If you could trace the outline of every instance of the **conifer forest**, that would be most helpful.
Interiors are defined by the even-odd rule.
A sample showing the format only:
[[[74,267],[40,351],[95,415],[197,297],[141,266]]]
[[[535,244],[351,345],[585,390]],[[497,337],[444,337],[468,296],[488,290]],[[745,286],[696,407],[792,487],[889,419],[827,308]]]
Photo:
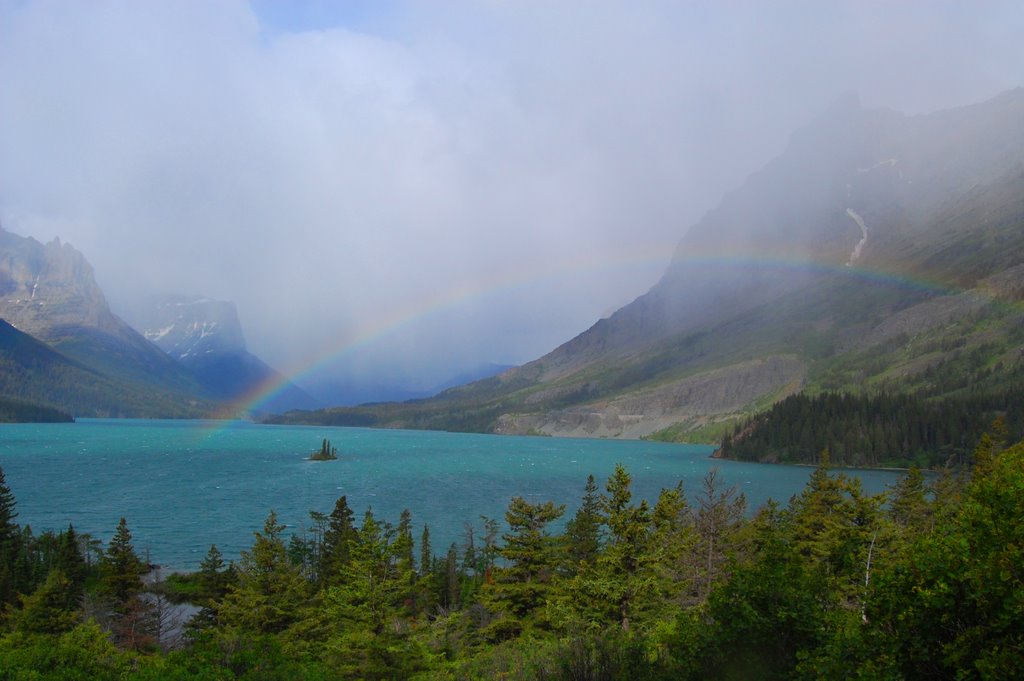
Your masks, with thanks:
[[[503,519],[481,518],[452,546],[433,546],[428,518],[378,518],[369,510],[359,516],[343,495],[329,512],[311,511],[312,531],[289,533],[271,510],[238,562],[228,562],[213,545],[196,573],[162,575],[138,555],[125,517],[106,545],[73,529],[37,534],[18,523],[16,500],[0,471],[0,679],[995,679],[1024,678],[1024,443],[1008,446],[1005,426],[998,420],[974,449],[968,465],[945,468],[933,476],[913,467],[883,495],[866,496],[857,480],[832,467],[825,451],[802,493],[754,510],[712,470],[698,489],[666,488],[652,505],[632,497],[630,472],[621,466],[602,484],[591,476],[581,486],[581,504],[569,519],[563,506],[513,497]]]

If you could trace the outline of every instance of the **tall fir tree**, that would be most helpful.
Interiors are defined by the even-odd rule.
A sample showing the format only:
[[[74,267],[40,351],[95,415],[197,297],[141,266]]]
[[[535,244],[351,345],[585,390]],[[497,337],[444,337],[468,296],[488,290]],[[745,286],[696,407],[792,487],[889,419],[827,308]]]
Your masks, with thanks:
[[[104,591],[113,599],[116,608],[122,612],[126,612],[137,594],[143,590],[142,576],[145,572],[145,566],[136,553],[132,543],[132,536],[125,518],[121,517],[115,532],[102,558],[100,566]]]
[[[21,529],[15,521],[17,514],[15,497],[6,482],[2,468],[0,468],[0,612],[5,605],[15,603],[18,592],[18,561],[22,552],[21,543]]]
[[[352,544],[356,541],[358,535],[354,522],[354,514],[347,502],[347,497],[343,495],[337,499],[334,508],[328,517],[327,527],[324,533],[322,549],[320,553],[320,564],[317,572],[320,585],[323,586],[337,583],[344,568],[350,558]]]
[[[547,622],[541,610],[546,598],[550,594],[560,560],[555,539],[547,531],[548,525],[561,517],[565,509],[564,505],[556,505],[550,501],[533,505],[520,497],[513,497],[504,515],[510,530],[504,536],[504,545],[497,551],[506,564],[495,570],[493,583],[486,585],[483,594],[485,604],[494,612],[506,615],[491,626],[488,635],[497,639],[504,638],[524,627],[536,626],[547,627]]]
[[[569,574],[575,574],[580,564],[592,565],[596,559],[600,548],[600,532],[603,521],[601,510],[600,495],[593,475],[588,475],[580,507],[566,526],[567,548],[569,563]]]
[[[309,598],[309,587],[299,568],[289,560],[282,534],[285,527],[278,523],[276,513],[271,511],[264,523],[262,532],[254,532],[255,539],[251,549],[242,553],[236,581],[222,601],[216,617],[223,623],[251,633],[266,634],[278,634],[302,617]]]

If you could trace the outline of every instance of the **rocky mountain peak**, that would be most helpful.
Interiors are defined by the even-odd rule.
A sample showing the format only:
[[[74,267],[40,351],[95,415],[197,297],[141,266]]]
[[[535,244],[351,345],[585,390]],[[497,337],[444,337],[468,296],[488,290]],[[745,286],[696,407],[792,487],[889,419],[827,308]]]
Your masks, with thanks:
[[[40,338],[47,339],[60,334],[63,328],[86,327],[112,332],[118,328],[118,321],[111,313],[107,302],[95,279],[92,268],[83,255],[70,245],[55,239],[45,245],[30,237],[22,237],[0,228],[0,316],[20,330]]]
[[[145,337],[175,359],[186,360],[217,352],[246,352],[246,344],[234,303],[200,296],[180,295],[166,295],[148,299],[133,320]]]

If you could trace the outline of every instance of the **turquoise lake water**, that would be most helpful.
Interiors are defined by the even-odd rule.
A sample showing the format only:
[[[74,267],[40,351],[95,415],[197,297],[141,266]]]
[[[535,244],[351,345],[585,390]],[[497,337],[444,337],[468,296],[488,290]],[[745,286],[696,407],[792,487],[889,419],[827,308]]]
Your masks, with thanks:
[[[691,500],[708,470],[718,466],[721,480],[743,492],[754,509],[771,497],[783,503],[801,490],[812,470],[807,467],[749,464],[709,459],[712,447],[633,441],[590,440],[319,427],[273,426],[236,422],[120,420],[82,420],[73,424],[13,424],[0,426],[0,466],[17,501],[18,522],[39,531],[64,529],[68,523],[107,542],[122,515],[126,517],[138,552],[170,569],[195,569],[213,542],[232,560],[252,544],[252,531],[259,529],[271,508],[292,532],[310,527],[309,510],[329,513],[338,497],[345,494],[358,519],[371,506],[377,518],[396,523],[402,508],[412,512],[417,542],[424,522],[429,524],[435,553],[443,553],[452,541],[461,541],[466,522],[481,527],[480,515],[501,519],[511,496],[566,504],[569,517],[578,505],[588,473],[593,474],[601,486],[619,462],[633,475],[635,496],[649,499],[681,480]],[[897,478],[889,471],[847,471],[861,478],[867,491],[880,492]],[[326,436],[338,450],[339,460],[324,463],[304,460]]]

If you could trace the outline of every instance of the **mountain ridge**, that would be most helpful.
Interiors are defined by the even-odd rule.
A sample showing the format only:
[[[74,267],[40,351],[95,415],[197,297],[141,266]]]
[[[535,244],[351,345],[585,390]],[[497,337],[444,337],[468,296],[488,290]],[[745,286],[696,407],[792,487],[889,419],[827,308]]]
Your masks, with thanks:
[[[578,435],[591,426],[593,436],[638,437],[657,434],[669,421],[683,435],[739,419],[797,390],[847,389],[869,391],[901,383],[922,390],[929,371],[940,362],[962,362],[958,354],[980,353],[993,362],[1015,362],[1017,310],[1004,308],[992,291],[1000,287],[1018,301],[1024,239],[1024,89],[1019,88],[979,104],[909,117],[889,110],[864,110],[854,96],[846,96],[793,135],[783,153],[755,172],[685,233],[663,277],[645,294],[542,357],[490,379],[451,389],[429,400],[290,415],[281,420],[341,424],[351,420],[389,427],[419,427],[527,434]],[[947,306],[945,323],[935,322],[919,339],[886,331],[893,319],[931,319]],[[705,406],[687,387],[697,385],[734,396],[730,402],[709,399]],[[744,372],[768,365],[779,370],[771,382]],[[959,350],[932,351],[927,345],[959,344]],[[666,394],[680,397],[666,410]],[[957,370],[964,381],[975,374]]]

